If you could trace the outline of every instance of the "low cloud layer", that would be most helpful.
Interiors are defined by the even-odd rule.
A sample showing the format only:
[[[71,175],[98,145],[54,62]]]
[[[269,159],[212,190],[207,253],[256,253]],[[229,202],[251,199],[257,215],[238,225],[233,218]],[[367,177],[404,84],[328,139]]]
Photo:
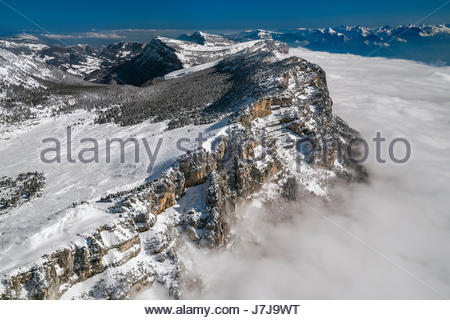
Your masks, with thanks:
[[[115,32],[84,32],[84,33],[62,34],[43,34],[43,36],[52,39],[105,39],[122,39],[126,37]]]
[[[250,298],[345,299],[349,298],[400,299],[422,298],[439,299],[450,297],[450,167],[450,102],[449,98],[450,68],[438,68],[408,61],[313,52],[301,49],[292,49],[291,53],[321,65],[327,73],[328,84],[334,103],[334,111],[360,132],[370,143],[378,131],[387,139],[381,154],[388,158],[387,144],[393,139],[399,137],[408,139],[412,148],[411,159],[405,164],[395,164],[388,160],[384,165],[375,161],[374,142],[370,147],[369,162],[365,163],[370,175],[370,185],[338,185],[333,190],[333,201],[327,203],[319,200],[304,200],[288,205],[282,210],[268,210],[257,200],[242,206],[239,221],[234,227],[234,245],[232,249],[210,252],[189,248],[185,253],[195,271],[203,278],[204,290],[200,293],[188,293],[187,298]]]
[[[56,34],[44,33],[38,36],[43,38],[51,40],[69,42],[66,44],[75,44],[84,43],[93,45],[108,44],[112,41],[124,41],[149,42],[155,37],[158,36],[177,37],[181,34],[189,31],[190,30],[172,29],[115,29],[111,30],[95,30],[87,32]]]

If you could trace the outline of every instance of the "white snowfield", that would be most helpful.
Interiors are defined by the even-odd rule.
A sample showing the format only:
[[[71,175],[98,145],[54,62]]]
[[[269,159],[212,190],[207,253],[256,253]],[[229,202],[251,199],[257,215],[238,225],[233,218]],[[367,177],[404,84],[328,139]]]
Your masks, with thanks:
[[[174,79],[183,76],[207,69],[215,66],[219,63],[220,63],[221,59],[219,60],[208,63],[203,64],[174,71],[169,73],[164,76],[164,80]]]
[[[15,176],[22,172],[36,171],[45,173],[46,185],[41,198],[37,198],[0,216],[0,272],[35,260],[50,250],[64,246],[77,239],[79,232],[90,230],[117,217],[105,212],[106,206],[94,203],[102,197],[110,193],[130,189],[143,183],[146,178],[152,179],[168,168],[184,151],[177,149],[177,141],[181,138],[189,138],[190,142],[182,141],[183,148],[194,149],[199,146],[195,140],[201,132],[206,140],[222,129],[223,125],[219,123],[197,126],[190,126],[167,131],[166,122],[154,123],[147,121],[131,127],[120,127],[114,124],[92,124],[94,116],[84,111],[79,111],[72,114],[54,119],[41,119],[39,124],[18,131],[6,140],[0,139],[0,153],[2,157],[2,165],[0,169],[0,176]],[[135,162],[135,144],[131,142],[125,145],[125,163],[120,162],[120,143],[111,143],[111,162],[106,164],[106,138],[138,139],[139,155],[139,163]],[[83,164],[77,157],[81,149],[93,147],[91,143],[80,143],[82,138],[95,138],[99,145],[99,163]],[[58,138],[61,144],[61,163],[46,164],[41,161],[40,154],[45,148],[55,148],[55,143],[42,143],[44,138]],[[162,139],[152,170],[148,171],[150,161],[142,139],[146,139],[152,152],[155,152],[159,139]],[[71,128],[72,136],[72,157],[77,163],[70,163],[67,159],[67,127],[74,123],[79,123]],[[87,201],[90,205],[84,205],[75,209],[69,208],[74,202]],[[52,159],[56,153],[50,152],[46,158]]]
[[[86,57],[86,61],[81,64],[75,65],[76,64],[70,65],[66,64],[61,66],[67,68],[66,71],[74,75],[82,77],[87,74],[89,74],[99,69],[101,64],[102,64],[103,60],[98,58],[92,57]]]
[[[180,40],[176,40],[164,37],[159,37],[155,38],[158,39],[175,49],[175,53],[183,65],[184,69],[213,60],[218,60],[227,55],[230,55],[244,50],[250,48],[262,40],[258,40],[227,45],[220,45],[208,43],[204,45],[192,42]],[[146,53],[153,55],[154,53],[151,47],[148,47],[149,52],[145,50],[141,59],[147,59]],[[207,59],[207,61],[202,61],[203,59]]]
[[[199,36],[204,39],[204,46],[216,46],[214,47],[221,46],[228,46],[235,43],[234,41],[228,39],[216,34],[211,34],[200,31],[193,34],[191,35],[194,36]]]
[[[203,52],[224,51],[237,52],[252,46],[256,43],[262,40],[257,40],[245,42],[235,43],[226,45],[222,45],[214,43],[207,43],[206,41],[204,45],[189,41],[179,40],[160,36],[155,39],[159,39],[165,43],[172,45],[175,47],[179,47],[182,51]]]

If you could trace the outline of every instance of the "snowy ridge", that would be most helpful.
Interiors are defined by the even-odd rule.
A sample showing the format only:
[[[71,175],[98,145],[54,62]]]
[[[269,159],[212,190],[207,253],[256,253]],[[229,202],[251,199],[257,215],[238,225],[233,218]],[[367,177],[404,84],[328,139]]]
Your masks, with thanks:
[[[231,40],[219,35],[206,33],[204,32],[198,31],[190,34],[184,34],[179,37],[180,40],[184,40],[192,42],[195,42],[204,46],[228,46],[235,43]]]
[[[177,56],[185,68],[212,61],[217,60],[227,55],[233,54],[249,48],[255,45],[259,41],[253,41],[222,46],[214,43],[206,43],[205,45],[162,37],[157,37],[156,40],[161,42],[175,50]],[[153,52],[144,51],[143,55],[147,54],[151,55]]]
[[[171,72],[178,70],[216,61],[228,56],[254,48],[255,50],[262,49],[261,41],[259,40],[240,43],[235,43],[223,45],[214,42],[202,44],[195,42],[171,39],[163,37],[155,37],[145,48],[141,54],[129,61],[114,67],[103,75],[103,82],[107,83],[130,84],[137,86],[142,86]]]

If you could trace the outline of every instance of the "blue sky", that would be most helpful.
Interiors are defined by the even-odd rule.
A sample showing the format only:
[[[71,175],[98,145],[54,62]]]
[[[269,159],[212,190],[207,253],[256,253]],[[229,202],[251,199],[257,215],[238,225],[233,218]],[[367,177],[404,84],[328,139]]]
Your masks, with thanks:
[[[130,28],[229,30],[253,28],[269,28],[274,29],[304,26],[325,26],[345,24],[357,24],[370,26],[387,24],[394,25],[416,22],[447,1],[443,0],[429,0],[423,1],[407,0],[351,1],[344,0],[338,1],[319,0],[299,1],[262,0],[258,1],[180,1],[176,0],[164,1],[143,1],[85,0],[69,1],[43,0],[39,1],[9,0],[0,0],[0,32],[15,32],[31,30],[38,31],[36,26],[23,17],[6,6],[4,1],[21,13],[51,32],[73,32]],[[428,24],[450,23],[450,4],[447,5],[427,19],[422,22]]]

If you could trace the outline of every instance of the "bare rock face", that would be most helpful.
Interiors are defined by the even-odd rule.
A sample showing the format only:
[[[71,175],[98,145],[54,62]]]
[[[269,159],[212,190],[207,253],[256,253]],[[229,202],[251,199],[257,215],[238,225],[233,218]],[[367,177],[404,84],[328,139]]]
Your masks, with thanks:
[[[231,85],[225,94],[199,109],[184,108],[182,115],[184,122],[176,125],[195,123],[202,115],[206,124],[219,121],[224,127],[211,143],[182,156],[156,179],[145,183],[134,189],[109,195],[100,201],[112,203],[107,212],[117,216],[116,222],[79,235],[80,240],[63,249],[45,256],[38,262],[9,271],[1,276],[0,292],[3,299],[53,299],[57,298],[112,299],[130,298],[156,281],[166,287],[170,296],[182,298],[183,283],[199,283],[177,254],[188,240],[201,247],[214,248],[224,246],[229,240],[230,225],[236,218],[236,204],[242,199],[248,199],[265,185],[271,185],[277,197],[295,201],[299,189],[320,197],[326,197],[331,182],[337,179],[363,181],[368,177],[361,165],[351,162],[348,156],[340,157],[337,145],[327,145],[325,141],[331,140],[346,144],[358,134],[332,113],[332,102],[329,96],[324,71],[318,66],[296,57],[282,58],[287,49],[285,45],[271,41],[262,41],[246,47],[243,51],[228,55],[210,71],[226,76]],[[306,139],[317,141],[316,148],[304,149],[298,142]],[[198,81],[197,85],[211,86],[210,77]],[[164,84],[170,87],[171,79]]]

